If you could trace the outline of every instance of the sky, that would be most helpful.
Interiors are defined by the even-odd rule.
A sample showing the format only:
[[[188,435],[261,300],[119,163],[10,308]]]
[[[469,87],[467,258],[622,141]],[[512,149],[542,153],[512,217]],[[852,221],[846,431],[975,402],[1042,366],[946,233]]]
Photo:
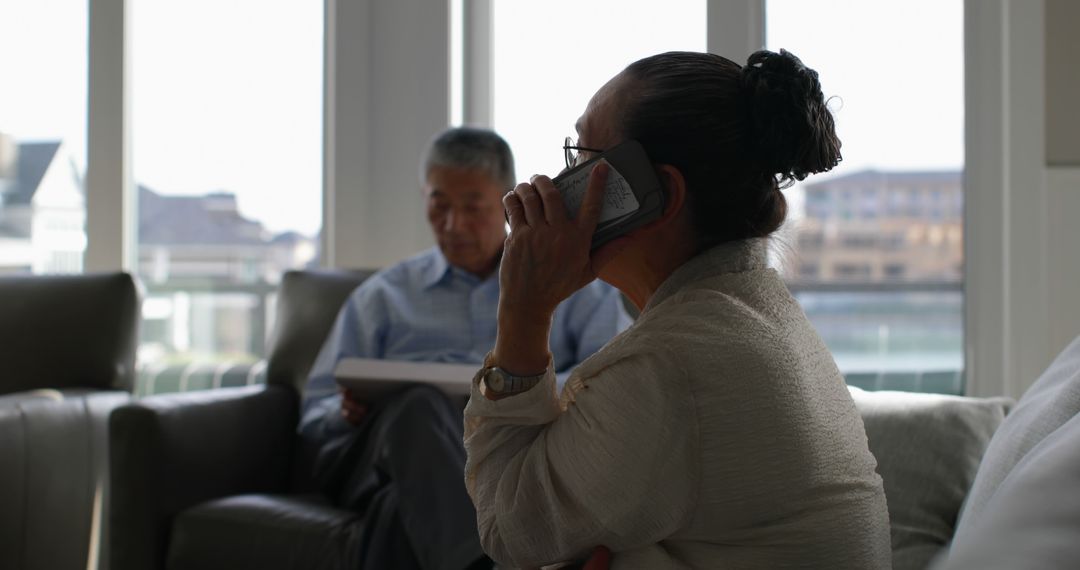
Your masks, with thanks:
[[[784,48],[799,56],[807,66],[818,70],[824,94],[833,98],[832,104],[845,160],[837,174],[867,167],[895,169],[961,169],[963,162],[964,139],[963,42],[963,4],[961,0],[768,0],[767,5],[766,46],[773,50]]]
[[[313,236],[321,224],[323,5],[322,1],[264,0],[150,0],[130,3],[133,172],[136,181],[164,194],[200,194],[221,190],[236,193],[242,215],[262,221],[272,231],[294,230]],[[4,54],[4,71],[0,75],[0,130],[25,140],[63,138],[78,160],[85,161],[87,0],[0,0],[0,53]]]
[[[767,0],[766,48],[790,50],[819,72],[823,90],[835,114],[845,160],[832,174],[837,175],[865,168],[894,169],[960,169],[963,162],[963,67],[962,0]],[[706,49],[704,0],[667,0],[659,12],[655,0],[548,0],[541,2],[495,3],[495,128],[506,137],[517,155],[519,180],[537,173],[552,174],[562,167],[561,145],[594,92],[629,63],[647,55],[670,50],[702,50]],[[520,41],[523,29],[560,30],[560,43]]]
[[[86,82],[87,0],[0,0],[0,52],[3,63],[0,75],[0,131],[14,136],[18,139],[64,139],[78,157],[85,158]]]
[[[131,3],[134,174],[137,181],[165,194],[199,194],[219,190],[236,192],[242,214],[263,222],[272,231],[293,230],[312,235],[321,224],[322,2],[282,0],[150,0]],[[845,159],[836,174],[867,168],[898,169],[961,168],[963,160],[963,71],[962,2],[958,0],[767,0],[767,47],[789,49],[820,74],[824,92],[832,99]],[[507,138],[516,153],[520,180],[534,173],[556,173],[562,166],[562,143],[595,90],[630,62],[648,54],[675,49],[705,49],[705,0],[497,0],[495,10],[495,128]],[[5,54],[0,83],[0,130],[23,140],[63,138],[79,161],[85,161],[86,41],[86,0],[0,0],[0,53]],[[552,35],[524,34],[527,30],[559,30]]]
[[[496,2],[494,12],[494,129],[506,138],[514,152],[519,180],[528,180],[532,174],[556,175],[565,165],[563,147],[565,136],[576,136],[574,125],[594,93],[608,80],[634,60],[663,51],[682,50],[705,51],[706,45],[705,0],[664,0],[664,10],[656,10],[656,1],[634,0],[547,0],[543,2]],[[555,42],[521,41],[522,37],[532,37],[533,30],[559,30]]]

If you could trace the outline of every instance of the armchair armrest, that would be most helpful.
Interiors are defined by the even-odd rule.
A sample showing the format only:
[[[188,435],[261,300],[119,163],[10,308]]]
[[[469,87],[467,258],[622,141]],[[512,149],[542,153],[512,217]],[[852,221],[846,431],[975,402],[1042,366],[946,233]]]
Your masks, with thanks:
[[[286,386],[226,389],[149,397],[116,409],[110,417],[111,537],[111,565],[115,570],[161,568],[164,564],[167,543],[173,517],[189,507],[208,500],[240,493],[281,492],[287,489],[298,412],[295,392]]]

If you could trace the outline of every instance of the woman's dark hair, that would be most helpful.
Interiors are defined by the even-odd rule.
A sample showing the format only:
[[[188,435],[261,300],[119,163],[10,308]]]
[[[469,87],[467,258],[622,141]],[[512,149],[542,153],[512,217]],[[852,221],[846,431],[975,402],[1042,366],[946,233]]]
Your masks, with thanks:
[[[785,219],[787,206],[781,190],[813,173],[828,171],[841,161],[839,141],[815,71],[806,67],[796,56],[783,50],[754,52],[744,67],[715,54],[688,52],[670,52],[649,57],[630,64],[625,73],[636,82],[624,112],[623,136],[640,142],[654,163],[673,165],[684,175],[698,236],[703,247],[733,240],[766,236],[778,229]]]

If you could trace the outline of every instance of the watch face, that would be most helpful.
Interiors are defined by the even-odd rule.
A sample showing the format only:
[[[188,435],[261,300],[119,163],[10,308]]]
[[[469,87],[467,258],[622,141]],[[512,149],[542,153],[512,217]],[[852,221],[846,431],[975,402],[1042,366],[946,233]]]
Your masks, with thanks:
[[[495,368],[489,368],[485,374],[484,380],[487,386],[495,392],[503,392],[505,389],[505,377]]]

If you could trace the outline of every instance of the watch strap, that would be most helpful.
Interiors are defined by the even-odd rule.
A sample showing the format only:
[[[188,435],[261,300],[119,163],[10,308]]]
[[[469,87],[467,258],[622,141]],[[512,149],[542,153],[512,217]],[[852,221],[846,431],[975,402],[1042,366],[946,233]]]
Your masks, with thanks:
[[[537,375],[527,376],[516,376],[495,365],[492,355],[490,351],[485,358],[483,367],[478,374],[480,380],[484,382],[486,388],[497,394],[506,395],[516,394],[527,391],[542,381],[549,371],[547,370]],[[492,382],[487,380],[494,377],[498,381]]]

